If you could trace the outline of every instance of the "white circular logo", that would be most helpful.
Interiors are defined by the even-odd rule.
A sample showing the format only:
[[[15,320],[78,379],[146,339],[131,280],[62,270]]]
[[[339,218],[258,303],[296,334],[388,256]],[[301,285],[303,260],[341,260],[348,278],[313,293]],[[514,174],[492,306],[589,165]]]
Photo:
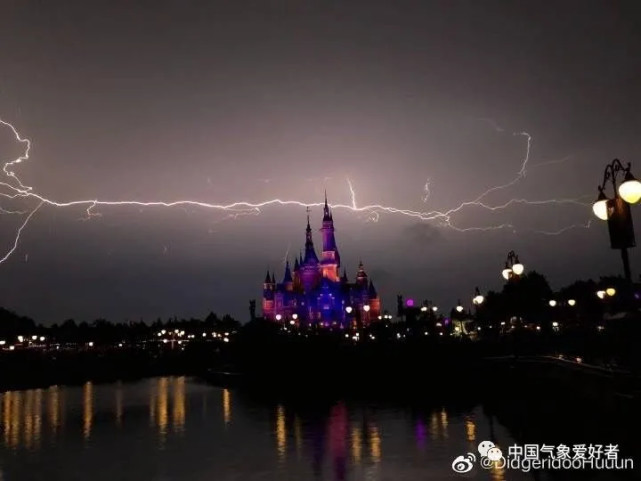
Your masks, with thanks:
[[[472,470],[474,466],[474,462],[476,461],[476,456],[472,453],[468,453],[465,455],[460,455],[453,461],[452,466],[453,471],[460,473],[466,473]]]

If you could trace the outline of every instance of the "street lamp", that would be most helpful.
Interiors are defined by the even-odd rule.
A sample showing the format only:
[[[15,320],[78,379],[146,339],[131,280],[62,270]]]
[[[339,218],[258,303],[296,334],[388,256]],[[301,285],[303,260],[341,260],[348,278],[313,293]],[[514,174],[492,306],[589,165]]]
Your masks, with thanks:
[[[502,275],[506,281],[511,279],[511,278],[520,276],[524,272],[524,268],[523,264],[519,260],[518,255],[516,255],[514,251],[510,251],[507,256],[507,259],[505,263],[505,267],[502,271]]]
[[[460,300],[459,300],[457,305],[456,308],[455,308],[458,313],[461,313],[464,309],[462,305],[461,304]]]
[[[484,299],[484,297],[482,296],[478,287],[476,287],[475,290],[475,294],[472,300],[474,305],[478,306],[483,303]]]
[[[346,314],[350,314],[353,310],[354,309],[350,306],[347,306],[345,309],[345,311],[348,313]]]
[[[611,248],[620,250],[626,279],[630,284],[631,280],[631,273],[627,248],[635,247],[636,243],[630,207],[631,204],[637,204],[641,199],[641,183],[631,174],[631,166],[629,162],[625,168],[619,159],[615,159],[606,166],[602,183],[598,188],[599,194],[597,199],[593,205],[593,212],[599,219],[607,221],[610,238]],[[614,192],[614,197],[609,199],[604,192],[607,182],[610,181]],[[616,178],[621,172],[625,177],[617,190]]]
[[[573,307],[574,305],[575,307],[576,301],[573,299],[569,299],[567,302],[569,306]]]
[[[364,304],[363,309],[365,312],[369,312],[370,311],[370,307],[369,305],[365,305]]]
[[[553,299],[549,301],[549,306],[551,307],[555,307],[557,305],[557,301]]]

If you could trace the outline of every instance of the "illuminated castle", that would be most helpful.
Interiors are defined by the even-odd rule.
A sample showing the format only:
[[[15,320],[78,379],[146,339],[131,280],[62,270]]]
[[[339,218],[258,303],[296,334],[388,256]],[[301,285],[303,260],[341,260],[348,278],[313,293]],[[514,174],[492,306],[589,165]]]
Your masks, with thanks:
[[[307,324],[319,324],[325,326],[347,326],[355,323],[368,324],[370,320],[378,319],[381,309],[380,299],[371,280],[370,281],[360,261],[355,282],[349,283],[345,269],[340,277],[341,261],[334,235],[333,217],[325,196],[324,214],[321,231],[323,246],[320,261],[315,251],[308,213],[304,254],[295,259],[293,272],[287,260],[282,282],[276,283],[274,274],[267,272],[263,285],[262,313],[265,319],[284,322],[293,320]]]

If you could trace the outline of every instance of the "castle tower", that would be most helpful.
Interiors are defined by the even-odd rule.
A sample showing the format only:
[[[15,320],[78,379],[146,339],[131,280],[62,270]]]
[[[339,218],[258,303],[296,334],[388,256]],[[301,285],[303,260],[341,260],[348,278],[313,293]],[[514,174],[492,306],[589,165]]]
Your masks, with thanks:
[[[381,304],[380,299],[374,286],[373,282],[370,279],[368,290],[368,301],[370,308],[370,319],[377,319],[381,312]]]
[[[282,283],[282,284],[285,289],[285,290],[290,292],[293,291],[293,287],[294,283],[290,268],[289,261],[288,259],[286,262],[286,266],[284,276]]]
[[[319,265],[319,261],[315,251],[309,219],[309,212],[308,210],[306,233],[305,254],[301,268],[301,278],[304,291],[309,292],[318,285],[320,278],[318,266]]]
[[[357,273],[356,278],[356,283],[359,287],[363,288],[367,288],[368,284],[368,277],[364,269],[364,267],[362,261],[360,261],[359,264]]]
[[[263,318],[273,320],[274,316],[274,299],[275,283],[273,277],[273,274],[271,278],[268,270],[263,284],[263,291],[262,306]]]
[[[299,292],[302,290],[301,271],[300,266],[301,262],[299,257],[296,257],[295,260],[293,272],[293,287],[294,291]]]
[[[321,230],[323,243],[323,248],[321,256],[321,266],[322,276],[334,282],[340,281],[340,257],[335,240],[334,231],[333,219],[331,211],[328,205],[326,192],[325,194],[325,200],[323,221]]]

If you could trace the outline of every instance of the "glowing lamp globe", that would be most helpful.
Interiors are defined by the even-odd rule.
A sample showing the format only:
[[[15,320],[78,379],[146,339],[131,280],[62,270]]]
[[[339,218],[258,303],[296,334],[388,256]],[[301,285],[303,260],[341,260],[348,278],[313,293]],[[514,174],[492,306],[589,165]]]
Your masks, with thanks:
[[[279,321],[283,318],[282,317],[280,314],[277,314],[275,317],[276,320]]]
[[[576,302],[574,299],[569,299],[568,301],[568,305],[571,306],[575,306]]]
[[[426,307],[428,306],[422,306],[420,310],[422,311],[420,312],[426,312],[428,308]]]
[[[550,300],[549,303],[549,304],[551,307],[555,307],[557,304],[558,303],[554,300]]]
[[[370,311],[370,307],[369,305],[365,305],[364,304],[363,309],[365,312],[369,312]]]
[[[432,309],[433,312],[437,312],[438,308],[437,306],[433,306]]]
[[[513,270],[508,267],[506,267],[502,272],[502,277],[503,275],[504,279],[509,280],[511,275],[512,271]]]
[[[479,305],[483,303],[484,299],[484,297],[483,296],[479,294],[473,298],[473,302],[475,305]]]
[[[408,299],[406,302],[406,306],[408,307],[412,307],[414,306],[414,302],[413,299]]]
[[[459,305],[456,306],[456,311],[460,313],[461,312],[464,310],[463,306]]]
[[[345,309],[345,310],[349,315],[352,312],[353,308],[351,306],[347,306]]]
[[[635,179],[633,175],[627,171],[624,182],[620,185],[618,190],[619,194],[623,200],[631,204],[637,204],[641,198],[641,182]]]
[[[607,288],[605,292],[606,292],[607,295],[611,297],[615,295],[616,294],[616,290],[614,288],[610,287],[611,288]]]
[[[292,319],[295,320],[299,317],[298,316],[295,312],[292,316]]]
[[[515,275],[521,275],[524,271],[524,265],[517,261],[517,263],[512,266],[512,270]]]
[[[607,198],[603,192],[600,192],[596,202],[592,205],[593,212],[599,219],[604,220],[608,220],[607,202]]]
[[[605,291],[601,290],[600,290],[596,292],[597,297],[599,297],[599,299],[604,299],[605,295],[606,295]]]

